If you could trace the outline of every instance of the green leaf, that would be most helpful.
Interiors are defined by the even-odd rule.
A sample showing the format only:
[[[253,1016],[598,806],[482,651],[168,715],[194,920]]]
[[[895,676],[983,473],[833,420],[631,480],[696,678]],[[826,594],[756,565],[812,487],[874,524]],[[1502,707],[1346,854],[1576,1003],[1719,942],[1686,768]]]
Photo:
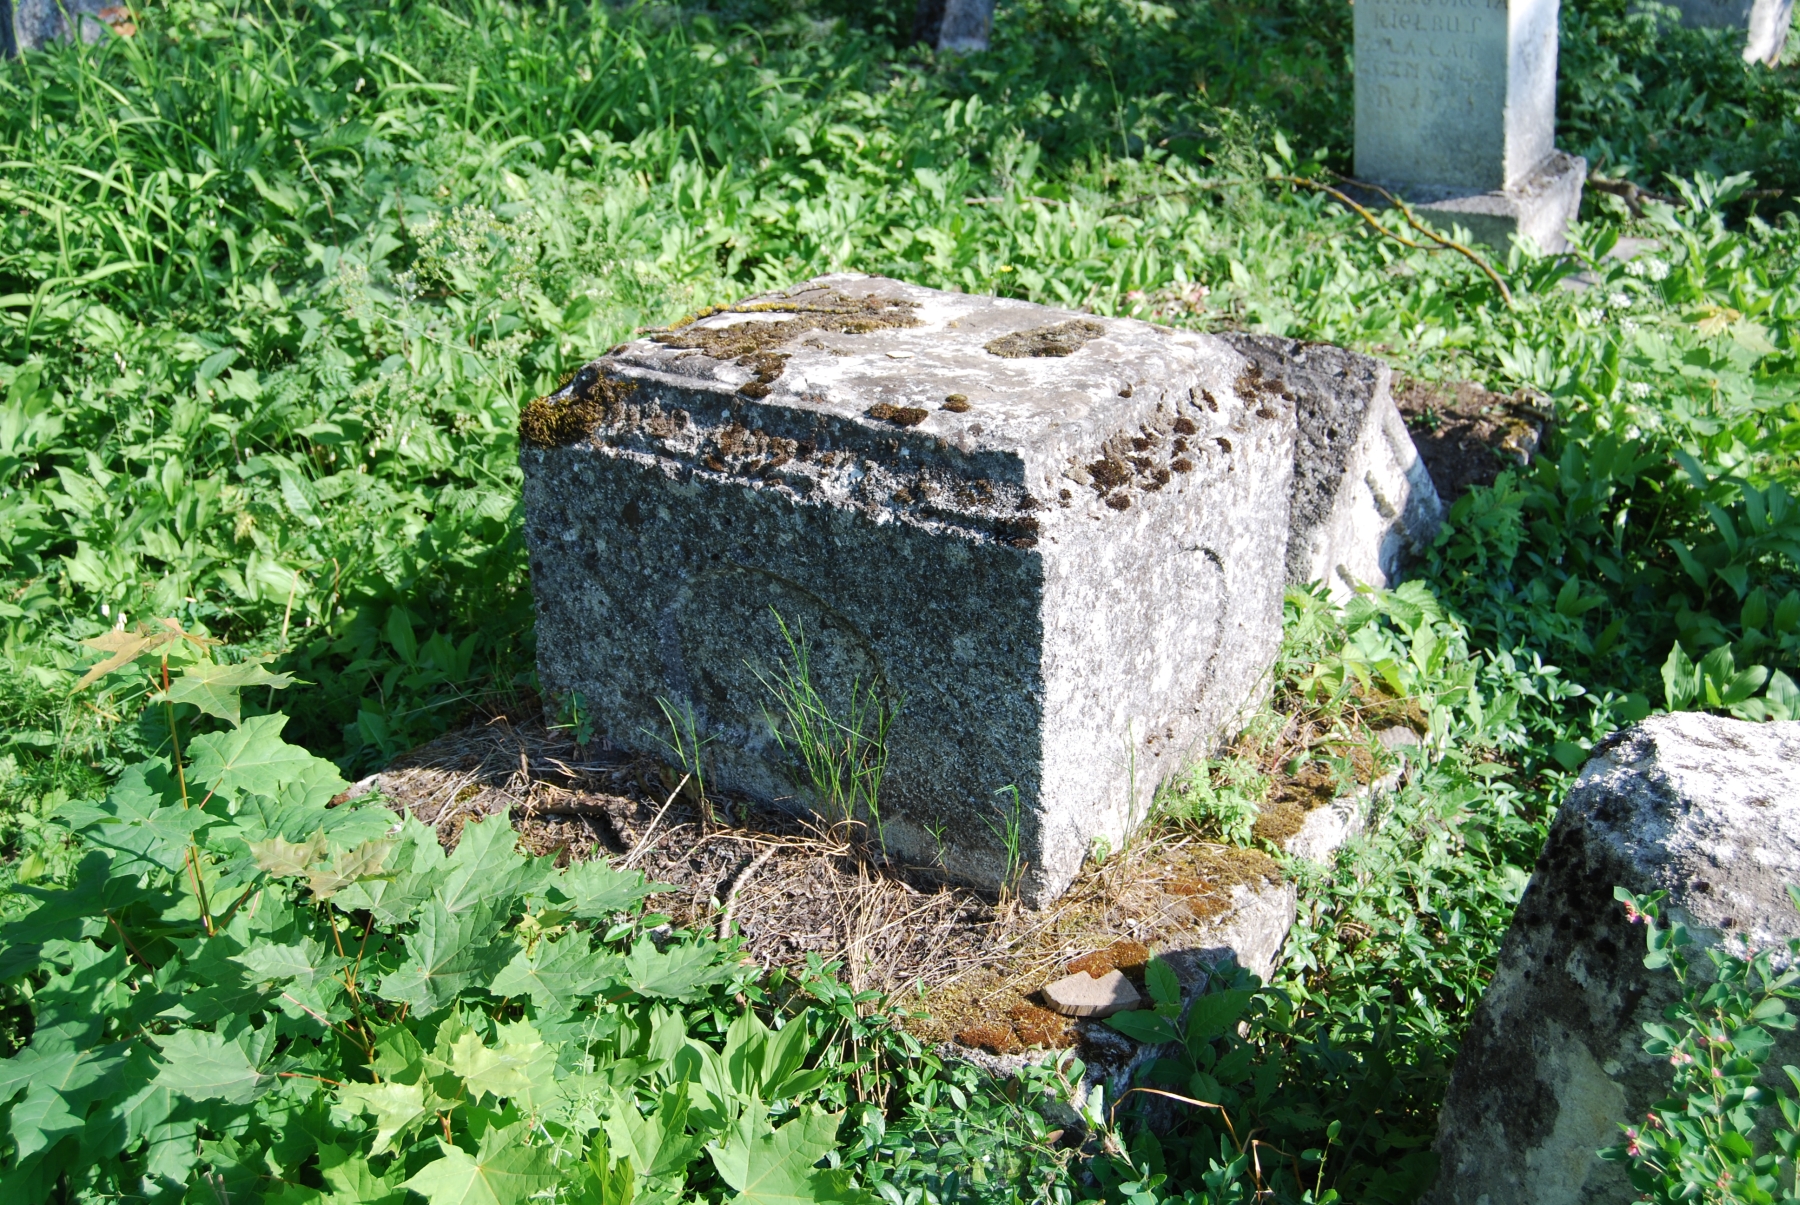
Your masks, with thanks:
[[[337,1089],[338,1098],[345,1108],[370,1114],[376,1118],[377,1135],[369,1154],[373,1156],[385,1153],[396,1138],[408,1132],[424,1118],[426,1112],[425,1087],[420,1084],[405,1084],[390,1082],[371,1084],[344,1082]]]
[[[867,1199],[866,1195],[849,1188],[846,1176],[813,1166],[834,1149],[841,1116],[810,1109],[771,1133],[752,1135],[748,1124],[735,1127],[724,1141],[707,1148],[719,1175],[737,1194],[730,1200],[743,1205],[811,1205],[824,1202],[849,1202]]]
[[[1107,1026],[1139,1042],[1152,1045],[1160,1045],[1178,1040],[1179,1035],[1172,1021],[1152,1011],[1138,1010],[1116,1014],[1105,1019]]]
[[[233,1104],[247,1104],[266,1092],[273,1083],[273,1077],[259,1070],[246,1047],[246,1037],[229,1039],[215,1032],[182,1028],[169,1035],[154,1039],[166,1061],[159,1070],[155,1083],[192,1100],[218,1099]]]
[[[1244,988],[1206,994],[1196,998],[1190,1007],[1186,1028],[1186,1042],[1190,1049],[1235,1030],[1253,994]]]
[[[693,998],[712,985],[728,981],[736,971],[730,964],[714,965],[720,954],[719,947],[711,945],[677,945],[660,952],[647,936],[639,940],[620,965],[621,980],[626,987],[642,996],[687,1000]]]
[[[556,1051],[544,1043],[535,1027],[527,1022],[501,1023],[499,1030],[500,1046],[488,1048],[474,1031],[461,1034],[451,1046],[449,1065],[452,1072],[463,1080],[470,1097],[478,1101],[487,1095],[510,1100],[527,1109],[539,1108],[555,1097],[554,1073],[556,1064]]]
[[[528,1199],[557,1185],[559,1178],[544,1147],[524,1146],[520,1140],[526,1137],[525,1126],[519,1125],[490,1130],[483,1135],[477,1155],[472,1156],[453,1144],[439,1140],[442,1157],[422,1168],[403,1185],[424,1197],[432,1205],[520,1205]]]
[[[199,784],[212,793],[232,798],[240,793],[277,795],[285,785],[299,781],[310,772],[320,772],[321,764],[333,780],[342,783],[334,767],[301,748],[287,743],[279,736],[288,719],[280,713],[246,719],[240,726],[228,732],[212,733],[195,738],[189,751],[190,759],[187,772],[191,787]]]
[[[248,687],[287,688],[293,681],[291,674],[272,673],[260,662],[252,661],[233,665],[219,665],[208,662],[190,666],[182,675],[171,682],[165,697],[174,702],[192,704],[204,713],[227,721],[235,727],[239,726],[241,711],[239,692]]]
[[[1159,957],[1152,956],[1146,968],[1146,987],[1158,1011],[1179,1008],[1181,1001],[1181,988],[1179,979],[1168,963]]]
[[[603,919],[625,910],[651,894],[670,889],[663,885],[648,883],[642,873],[615,869],[602,860],[597,859],[570,866],[550,882],[549,888],[559,894],[562,903],[574,916],[584,919]]]
[[[544,872],[529,865],[528,859],[517,851],[518,836],[503,813],[465,825],[461,831],[455,851],[449,858],[439,898],[448,911],[455,913],[486,903],[501,901],[511,902],[524,894],[530,881]]]
[[[405,937],[405,958],[397,969],[383,977],[377,993],[385,999],[409,1004],[417,1014],[427,1015],[450,1004],[461,992],[491,981],[496,962],[512,955],[513,943],[493,941],[507,913],[500,904],[486,903],[453,915],[439,899],[433,898],[420,914],[417,929]]]
[[[611,953],[591,950],[588,935],[576,931],[555,940],[542,940],[530,951],[520,950],[495,978],[488,989],[491,995],[502,997],[528,996],[540,1015],[563,1015],[591,996],[617,973],[621,959]]]

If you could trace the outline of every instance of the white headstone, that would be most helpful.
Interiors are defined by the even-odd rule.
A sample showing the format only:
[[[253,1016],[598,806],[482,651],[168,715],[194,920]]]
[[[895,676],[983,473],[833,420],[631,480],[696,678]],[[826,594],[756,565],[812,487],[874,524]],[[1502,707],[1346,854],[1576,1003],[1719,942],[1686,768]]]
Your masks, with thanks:
[[[1793,0],[1669,0],[1681,13],[1684,25],[1702,28],[1732,28],[1746,31],[1746,40],[1742,55],[1746,62],[1776,65],[1783,51],[1793,18]]]
[[[1512,233],[1529,236],[1546,251],[1563,247],[1566,224],[1576,216],[1586,163],[1554,149],[1558,0],[1361,0],[1355,7],[1355,166],[1359,178],[1397,191],[1441,225],[1463,224],[1477,240],[1504,249]]]

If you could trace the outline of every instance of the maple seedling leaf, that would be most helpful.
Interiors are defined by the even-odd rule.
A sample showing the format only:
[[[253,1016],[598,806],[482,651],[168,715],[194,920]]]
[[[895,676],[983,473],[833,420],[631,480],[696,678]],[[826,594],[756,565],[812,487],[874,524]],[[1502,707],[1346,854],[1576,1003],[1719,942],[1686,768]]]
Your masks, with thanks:
[[[336,1089],[340,1100],[347,1109],[358,1109],[376,1117],[377,1137],[369,1155],[379,1155],[388,1150],[394,1139],[409,1130],[423,1118],[426,1112],[425,1087],[421,1084],[404,1084],[389,1082],[374,1084],[345,1082]]]
[[[325,857],[329,847],[322,828],[304,842],[290,842],[278,835],[266,841],[246,843],[259,868],[277,877],[296,877],[308,874],[308,868]]]
[[[286,743],[279,735],[289,718],[279,713],[248,718],[235,730],[205,734],[192,740],[188,781],[204,785],[211,793],[230,798],[238,792],[275,796],[290,782],[299,781],[319,760],[303,748]]]
[[[177,620],[170,617],[156,620],[161,629],[140,622],[130,631],[116,629],[81,642],[86,646],[109,655],[89,670],[76,684],[72,693],[77,692],[145,654],[185,640],[202,652],[209,646],[220,642],[207,637],[185,631]]]
[[[810,1109],[773,1132],[753,1136],[748,1125],[735,1126],[723,1142],[707,1148],[721,1177],[736,1193],[731,1205],[819,1205],[826,1202],[850,1203],[869,1200],[868,1195],[850,1188],[842,1176],[814,1166],[836,1147],[836,1135],[842,1115]]]
[[[271,673],[259,660],[230,665],[222,665],[206,662],[189,667],[153,700],[192,704],[204,713],[227,721],[234,727],[240,726],[241,708],[239,692],[244,688],[260,686],[281,690],[293,683],[292,675],[284,673]]]
[[[518,1124],[484,1132],[478,1152],[473,1156],[451,1143],[438,1140],[444,1157],[429,1163],[403,1184],[427,1199],[430,1205],[521,1205],[528,1199],[555,1186],[560,1180],[545,1148],[522,1145],[526,1126]]]
[[[365,842],[350,850],[341,850],[327,867],[315,868],[308,872],[308,887],[314,897],[324,900],[353,883],[377,877],[385,877],[382,867],[385,860],[396,844],[393,840],[379,839]]]

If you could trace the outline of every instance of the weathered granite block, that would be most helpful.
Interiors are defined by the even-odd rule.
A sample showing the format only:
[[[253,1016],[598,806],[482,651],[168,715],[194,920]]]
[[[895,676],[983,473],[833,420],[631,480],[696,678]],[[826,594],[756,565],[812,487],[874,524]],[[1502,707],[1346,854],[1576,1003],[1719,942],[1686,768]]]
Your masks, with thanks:
[[[1643,1052],[1644,1022],[1660,1021],[1679,990],[1672,972],[1644,968],[1645,939],[1612,894],[1618,885],[1640,894],[1665,889],[1664,920],[1685,923],[1695,941],[1689,963],[1699,977],[1710,972],[1705,948],[1765,949],[1800,935],[1800,921],[1785,888],[1800,879],[1800,723],[1752,723],[1694,713],[1657,716],[1602,742],[1559,811],[1456,1061],[1440,1117],[1440,1177],[1424,1201],[1440,1205],[1572,1205],[1637,1199],[1619,1164],[1598,1161],[1597,1149],[1620,1141],[1619,1124],[1637,1122],[1671,1087],[1670,1065]],[[1800,1061],[1800,1036],[1780,1034],[1767,1068]]]
[[[1223,336],[1265,378],[1277,382],[1295,405],[1297,433],[1286,571],[1290,583],[1324,582],[1338,598],[1348,597],[1359,583],[1380,587],[1396,584],[1406,563],[1428,548],[1442,521],[1443,507],[1391,394],[1392,371],[1385,362],[1331,345],[1309,344],[1277,336],[1235,333]]]
[[[889,850],[988,886],[1004,876],[1003,834],[1016,788],[1026,899],[1045,900],[1066,887],[1097,837],[1118,845],[1186,754],[1213,741],[1260,691],[1279,638],[1294,440],[1292,406],[1221,340],[998,299],[936,292],[874,277],[834,276],[700,317],[690,324],[615,349],[524,415],[522,460],[543,687],[555,699],[579,692],[597,728],[621,747],[653,749],[664,726],[659,695],[700,722],[712,782],[760,797],[808,803],[774,734],[767,682],[788,654],[775,615],[806,634],[815,678],[840,711],[857,683],[898,707],[881,807]]]

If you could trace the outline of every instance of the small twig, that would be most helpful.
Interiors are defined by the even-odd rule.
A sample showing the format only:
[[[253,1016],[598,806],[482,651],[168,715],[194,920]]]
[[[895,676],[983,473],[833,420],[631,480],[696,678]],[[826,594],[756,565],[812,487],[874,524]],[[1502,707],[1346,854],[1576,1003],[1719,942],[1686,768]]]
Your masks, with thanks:
[[[685,774],[656,814],[635,847],[620,865],[621,870],[631,867],[646,848],[657,826],[689,779],[689,775]]]
[[[748,863],[733,879],[727,891],[723,913],[717,931],[717,940],[726,941],[730,935],[738,896],[754,873],[776,853],[781,846],[770,845]]]
[[[1412,227],[1443,248],[1455,251],[1477,266],[1495,286],[1510,309],[1514,303],[1510,289],[1487,261],[1469,247],[1440,234],[1418,221],[1408,206],[1386,190],[1377,186],[1345,178],[1344,183],[1369,188],[1381,194],[1397,209]],[[1425,250],[1433,249],[1388,228],[1365,207],[1341,191],[1316,181],[1294,176],[1280,175],[1273,179],[1325,193],[1354,211],[1379,233],[1410,248]]]

